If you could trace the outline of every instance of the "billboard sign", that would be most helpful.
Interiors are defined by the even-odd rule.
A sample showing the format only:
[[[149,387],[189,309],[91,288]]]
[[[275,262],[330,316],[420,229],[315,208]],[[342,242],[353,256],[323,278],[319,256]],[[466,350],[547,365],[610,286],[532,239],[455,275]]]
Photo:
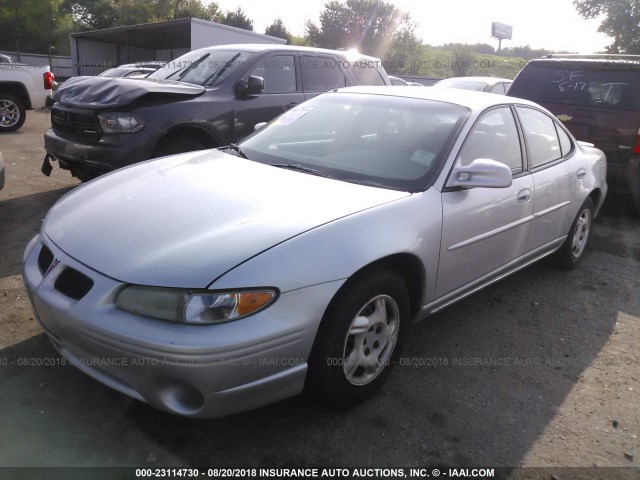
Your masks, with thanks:
[[[492,22],[492,28],[491,33],[492,37],[499,39],[512,39],[512,30],[513,30],[512,26],[504,24],[497,22]]]

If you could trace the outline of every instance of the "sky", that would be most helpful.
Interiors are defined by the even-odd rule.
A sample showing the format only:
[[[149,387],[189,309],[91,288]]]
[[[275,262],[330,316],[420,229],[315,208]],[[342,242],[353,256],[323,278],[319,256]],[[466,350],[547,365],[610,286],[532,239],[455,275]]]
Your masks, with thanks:
[[[596,32],[601,20],[584,20],[578,14],[571,0],[481,0],[384,0],[395,5],[401,10],[409,13],[418,26],[415,33],[425,44],[438,45],[449,43],[487,43],[497,47],[498,41],[491,38],[491,23],[495,21],[513,26],[512,40],[503,40],[502,47],[529,45],[533,49],[542,48],[559,51],[564,50],[577,53],[592,53],[601,51],[613,41],[604,34]],[[261,33],[278,17],[282,18],[287,29],[295,35],[304,36],[305,20],[311,20],[317,24],[326,0],[215,0],[223,11],[234,10],[239,6],[253,22],[254,31]]]

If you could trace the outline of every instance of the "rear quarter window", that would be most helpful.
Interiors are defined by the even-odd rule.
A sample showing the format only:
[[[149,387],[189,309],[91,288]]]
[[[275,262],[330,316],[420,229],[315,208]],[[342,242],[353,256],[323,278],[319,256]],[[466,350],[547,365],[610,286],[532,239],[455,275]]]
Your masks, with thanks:
[[[579,107],[598,108],[617,110],[640,110],[640,65],[635,62],[603,63],[533,62],[525,67],[515,79],[508,93],[511,96],[527,99],[539,103],[549,103],[570,105]]]

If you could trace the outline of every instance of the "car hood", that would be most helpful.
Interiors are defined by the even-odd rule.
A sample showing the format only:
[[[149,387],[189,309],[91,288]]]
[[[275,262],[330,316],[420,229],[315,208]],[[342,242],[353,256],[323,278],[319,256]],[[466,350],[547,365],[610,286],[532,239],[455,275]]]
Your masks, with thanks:
[[[71,107],[78,107],[95,109],[124,107],[136,101],[156,101],[161,100],[172,101],[199,96],[205,91],[205,87],[180,82],[142,78],[94,77],[76,77],[68,80],[59,87],[54,96],[54,100]]]
[[[225,154],[216,150],[208,150],[148,161],[114,172],[78,188],[61,199],[50,211],[43,226],[44,232],[60,249],[87,266],[120,281],[144,285],[195,288],[204,288],[217,278],[241,263],[276,245],[304,232],[345,216],[408,196],[409,193],[348,183],[265,165]]]

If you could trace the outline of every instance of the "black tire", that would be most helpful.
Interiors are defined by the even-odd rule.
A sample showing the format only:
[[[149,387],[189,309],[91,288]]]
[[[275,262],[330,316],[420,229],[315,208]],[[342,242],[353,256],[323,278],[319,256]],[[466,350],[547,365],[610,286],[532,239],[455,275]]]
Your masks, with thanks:
[[[0,132],[10,132],[18,130],[24,123],[26,119],[26,113],[24,105],[18,98],[10,94],[0,92]]]
[[[174,137],[162,140],[152,155],[153,158],[176,154],[200,150],[208,148],[200,142],[191,138],[181,137]]]
[[[389,375],[401,351],[409,325],[410,315],[410,302],[405,283],[400,276],[393,272],[384,270],[364,275],[349,282],[330,303],[320,325],[309,360],[309,367],[305,388],[308,394],[328,403],[342,407],[354,405],[370,396],[381,387]],[[384,316],[377,316],[384,308]]]
[[[568,270],[572,269],[581,261],[585,254],[593,225],[594,213],[594,206],[591,199],[587,198],[579,210],[572,224],[565,241],[561,247],[555,254],[555,263],[561,268]]]

